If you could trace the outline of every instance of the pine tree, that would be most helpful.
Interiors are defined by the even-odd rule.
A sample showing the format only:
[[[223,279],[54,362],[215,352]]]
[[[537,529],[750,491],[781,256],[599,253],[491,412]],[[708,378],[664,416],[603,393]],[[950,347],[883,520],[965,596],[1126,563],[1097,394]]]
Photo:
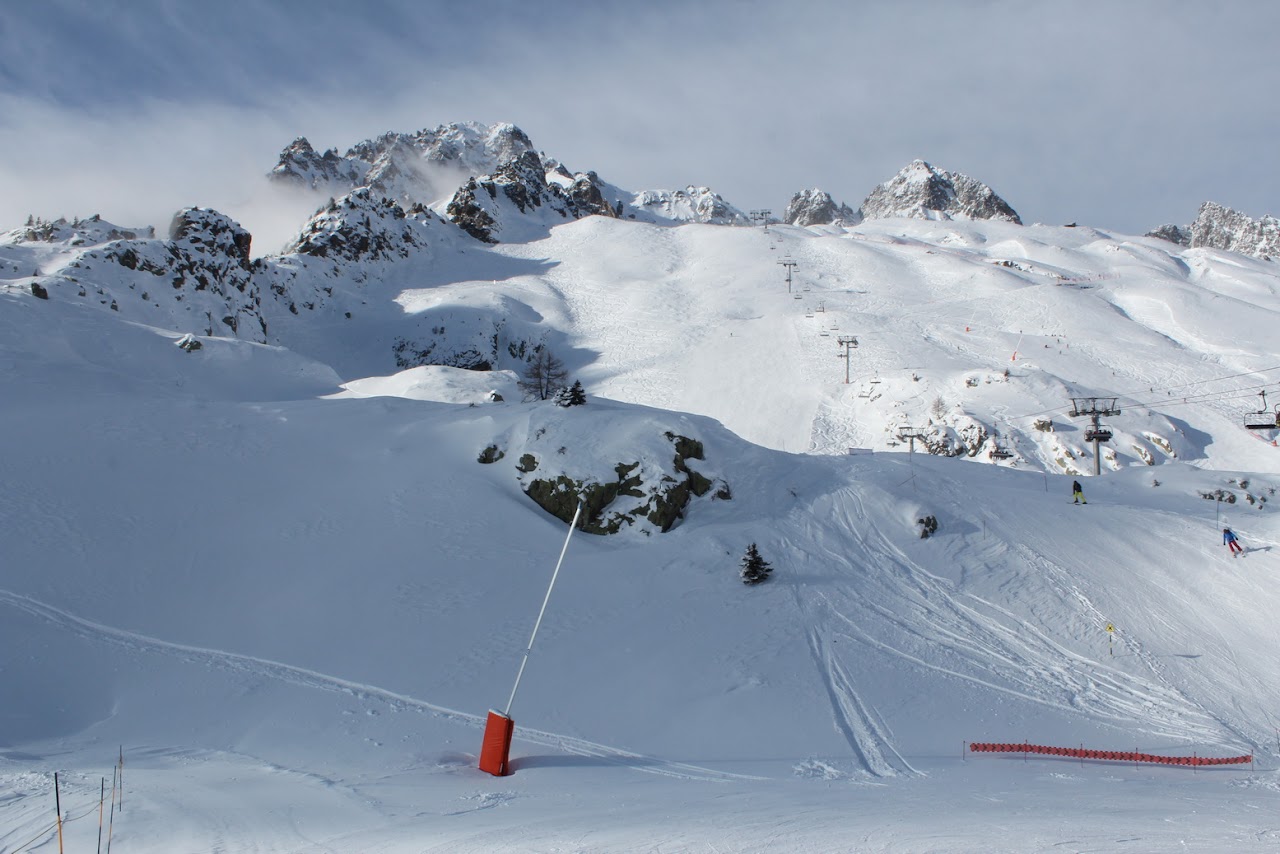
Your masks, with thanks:
[[[744,584],[753,585],[765,581],[773,570],[772,566],[762,558],[757,549],[757,545],[753,542],[748,547],[743,557],[740,570],[740,575]]]
[[[559,406],[564,407],[583,405],[587,403],[585,392],[580,381],[575,381],[571,387],[566,388],[562,388],[556,393],[555,401]]]

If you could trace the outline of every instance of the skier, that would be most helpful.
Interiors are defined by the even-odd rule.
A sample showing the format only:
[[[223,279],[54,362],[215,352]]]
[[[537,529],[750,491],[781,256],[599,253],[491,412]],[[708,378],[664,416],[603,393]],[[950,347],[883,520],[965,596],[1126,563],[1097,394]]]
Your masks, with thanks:
[[[1234,557],[1244,552],[1239,542],[1237,537],[1229,527],[1223,527],[1223,543],[1228,546],[1233,557]]]
[[[1079,481],[1073,481],[1073,496],[1074,500],[1073,503],[1078,504],[1087,504],[1083,494],[1082,487]]]

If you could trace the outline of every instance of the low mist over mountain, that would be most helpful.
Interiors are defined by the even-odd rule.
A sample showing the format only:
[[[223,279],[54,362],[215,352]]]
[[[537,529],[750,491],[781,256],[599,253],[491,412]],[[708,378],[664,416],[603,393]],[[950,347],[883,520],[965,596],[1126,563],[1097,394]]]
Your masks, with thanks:
[[[594,214],[652,222],[698,222],[720,224],[747,224],[750,220],[707,188],[689,186],[682,190],[625,191],[602,181],[594,172],[572,172],[558,161],[536,151],[526,134],[512,124],[454,123],[410,134],[391,133],[356,144],[342,157],[332,148],[318,155],[307,140],[300,137],[282,151],[279,162],[268,175],[273,181],[322,193],[341,194],[361,185],[408,206],[419,205],[435,209],[480,241],[491,242],[532,239],[556,224]]]

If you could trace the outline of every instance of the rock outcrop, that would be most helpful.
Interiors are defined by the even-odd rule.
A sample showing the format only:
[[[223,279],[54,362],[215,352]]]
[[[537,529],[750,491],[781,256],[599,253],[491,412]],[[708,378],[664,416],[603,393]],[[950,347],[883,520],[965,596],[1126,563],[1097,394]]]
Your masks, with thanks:
[[[785,223],[800,226],[823,225],[855,225],[862,220],[857,211],[842,203],[837,204],[829,194],[817,188],[797,192],[792,198],[787,207],[783,219]]]
[[[1190,227],[1190,246],[1220,249],[1268,259],[1280,255],[1280,220],[1272,216],[1265,216],[1257,220],[1248,216],[1212,202],[1205,202],[1201,207],[1196,220]]]

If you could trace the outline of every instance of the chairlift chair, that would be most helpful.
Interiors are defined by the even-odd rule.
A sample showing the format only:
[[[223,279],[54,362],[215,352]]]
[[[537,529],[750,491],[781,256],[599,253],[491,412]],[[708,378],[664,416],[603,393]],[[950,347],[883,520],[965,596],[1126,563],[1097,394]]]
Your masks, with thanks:
[[[1084,437],[1086,442],[1107,442],[1111,441],[1113,434],[1109,427],[1100,424],[1097,428],[1090,426],[1085,429]]]
[[[1276,406],[1276,411],[1269,410],[1266,403],[1266,394],[1264,390],[1259,393],[1262,398],[1262,408],[1256,412],[1245,413],[1243,421],[1243,426],[1248,429],[1255,430],[1275,429],[1280,423],[1280,405]]]

